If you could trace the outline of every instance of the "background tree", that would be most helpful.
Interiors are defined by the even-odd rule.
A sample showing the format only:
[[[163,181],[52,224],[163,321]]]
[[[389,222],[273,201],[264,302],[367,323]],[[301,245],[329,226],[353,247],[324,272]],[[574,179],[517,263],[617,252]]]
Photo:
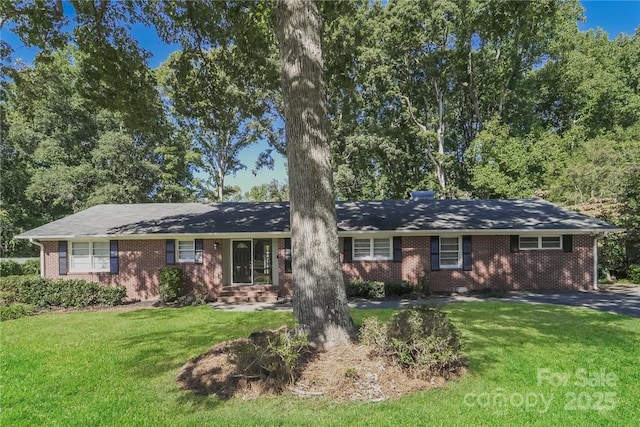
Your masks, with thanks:
[[[280,202],[289,200],[289,191],[287,183],[280,184],[275,178],[271,182],[252,187],[249,191],[244,193],[244,200],[251,202]]]
[[[209,175],[216,193],[214,200],[224,201],[225,177],[247,167],[239,161],[239,155],[242,150],[258,141],[264,134],[263,130],[269,128],[268,103],[261,88],[254,86],[246,76],[255,72],[249,68],[250,64],[235,54],[236,49],[233,45],[205,50],[173,53],[162,66],[159,72],[161,83],[174,116],[192,140],[194,148],[201,156],[199,166]]]

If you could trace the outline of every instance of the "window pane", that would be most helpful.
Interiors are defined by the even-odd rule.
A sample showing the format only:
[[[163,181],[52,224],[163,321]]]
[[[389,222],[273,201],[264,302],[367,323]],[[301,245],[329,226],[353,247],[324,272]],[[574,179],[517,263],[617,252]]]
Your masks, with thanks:
[[[538,237],[520,237],[520,248],[525,249],[537,249],[538,247]]]
[[[389,258],[390,256],[390,239],[374,239],[374,248],[373,253],[374,257]]]
[[[353,254],[354,258],[364,258],[369,257],[371,253],[370,244],[370,239],[354,239],[354,244],[353,246],[354,252]]]
[[[456,267],[460,266],[460,239],[457,237],[440,237],[440,265],[446,267]]]
[[[195,261],[195,243],[192,239],[187,241],[178,241],[178,261],[185,262],[191,262]]]
[[[109,243],[107,242],[94,242],[93,245],[93,255],[96,256],[101,257],[105,257],[103,256],[109,257]]]
[[[559,249],[561,246],[561,239],[558,235],[553,237],[542,237],[542,248],[548,248]]]
[[[88,242],[76,242],[72,243],[72,255],[75,256],[89,256],[90,254],[90,243]]]
[[[440,250],[443,251],[458,251],[459,249],[459,239],[457,238],[441,238],[440,243]]]

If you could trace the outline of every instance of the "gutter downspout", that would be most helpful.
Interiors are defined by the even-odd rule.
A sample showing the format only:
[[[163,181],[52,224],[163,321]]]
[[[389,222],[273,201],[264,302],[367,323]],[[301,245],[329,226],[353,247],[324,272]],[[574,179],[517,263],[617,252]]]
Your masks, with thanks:
[[[44,249],[43,244],[40,243],[36,241],[32,238],[29,238],[29,242],[32,244],[37,245],[40,249],[40,273],[41,277],[45,278],[45,272],[44,253]]]
[[[604,236],[596,234],[594,237],[593,254],[593,288],[596,292],[597,291],[599,290],[598,283],[598,242],[599,238]]]

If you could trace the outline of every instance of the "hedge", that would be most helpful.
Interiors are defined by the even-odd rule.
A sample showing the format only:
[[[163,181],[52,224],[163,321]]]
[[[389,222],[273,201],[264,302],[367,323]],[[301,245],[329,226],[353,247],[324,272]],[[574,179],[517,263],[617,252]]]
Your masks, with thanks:
[[[404,281],[391,281],[387,282],[375,281],[352,281],[346,284],[347,297],[370,298],[381,298],[393,296],[398,296],[410,294],[413,290],[413,286],[410,282]]]
[[[0,278],[0,292],[11,294],[14,302],[31,305],[39,308],[56,307],[84,307],[92,305],[120,305],[126,296],[126,288],[122,286],[106,286],[99,283],[76,279],[68,280],[58,280],[46,279],[36,275],[27,276],[12,276]]]
[[[0,277],[4,277],[16,275],[27,275],[40,274],[40,259],[28,259],[22,265],[13,260],[4,260],[0,261]]]

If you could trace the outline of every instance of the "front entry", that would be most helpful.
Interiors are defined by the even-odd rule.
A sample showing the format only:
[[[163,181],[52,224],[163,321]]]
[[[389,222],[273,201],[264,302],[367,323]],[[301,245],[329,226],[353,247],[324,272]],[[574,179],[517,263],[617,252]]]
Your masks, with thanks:
[[[273,256],[273,246],[272,239],[255,239],[251,240],[236,240],[232,241],[232,256],[233,284],[273,284],[272,268]]]
[[[252,284],[252,264],[251,260],[252,248],[252,240],[247,240],[245,241],[233,241],[232,245],[233,259],[233,283],[244,284]]]

